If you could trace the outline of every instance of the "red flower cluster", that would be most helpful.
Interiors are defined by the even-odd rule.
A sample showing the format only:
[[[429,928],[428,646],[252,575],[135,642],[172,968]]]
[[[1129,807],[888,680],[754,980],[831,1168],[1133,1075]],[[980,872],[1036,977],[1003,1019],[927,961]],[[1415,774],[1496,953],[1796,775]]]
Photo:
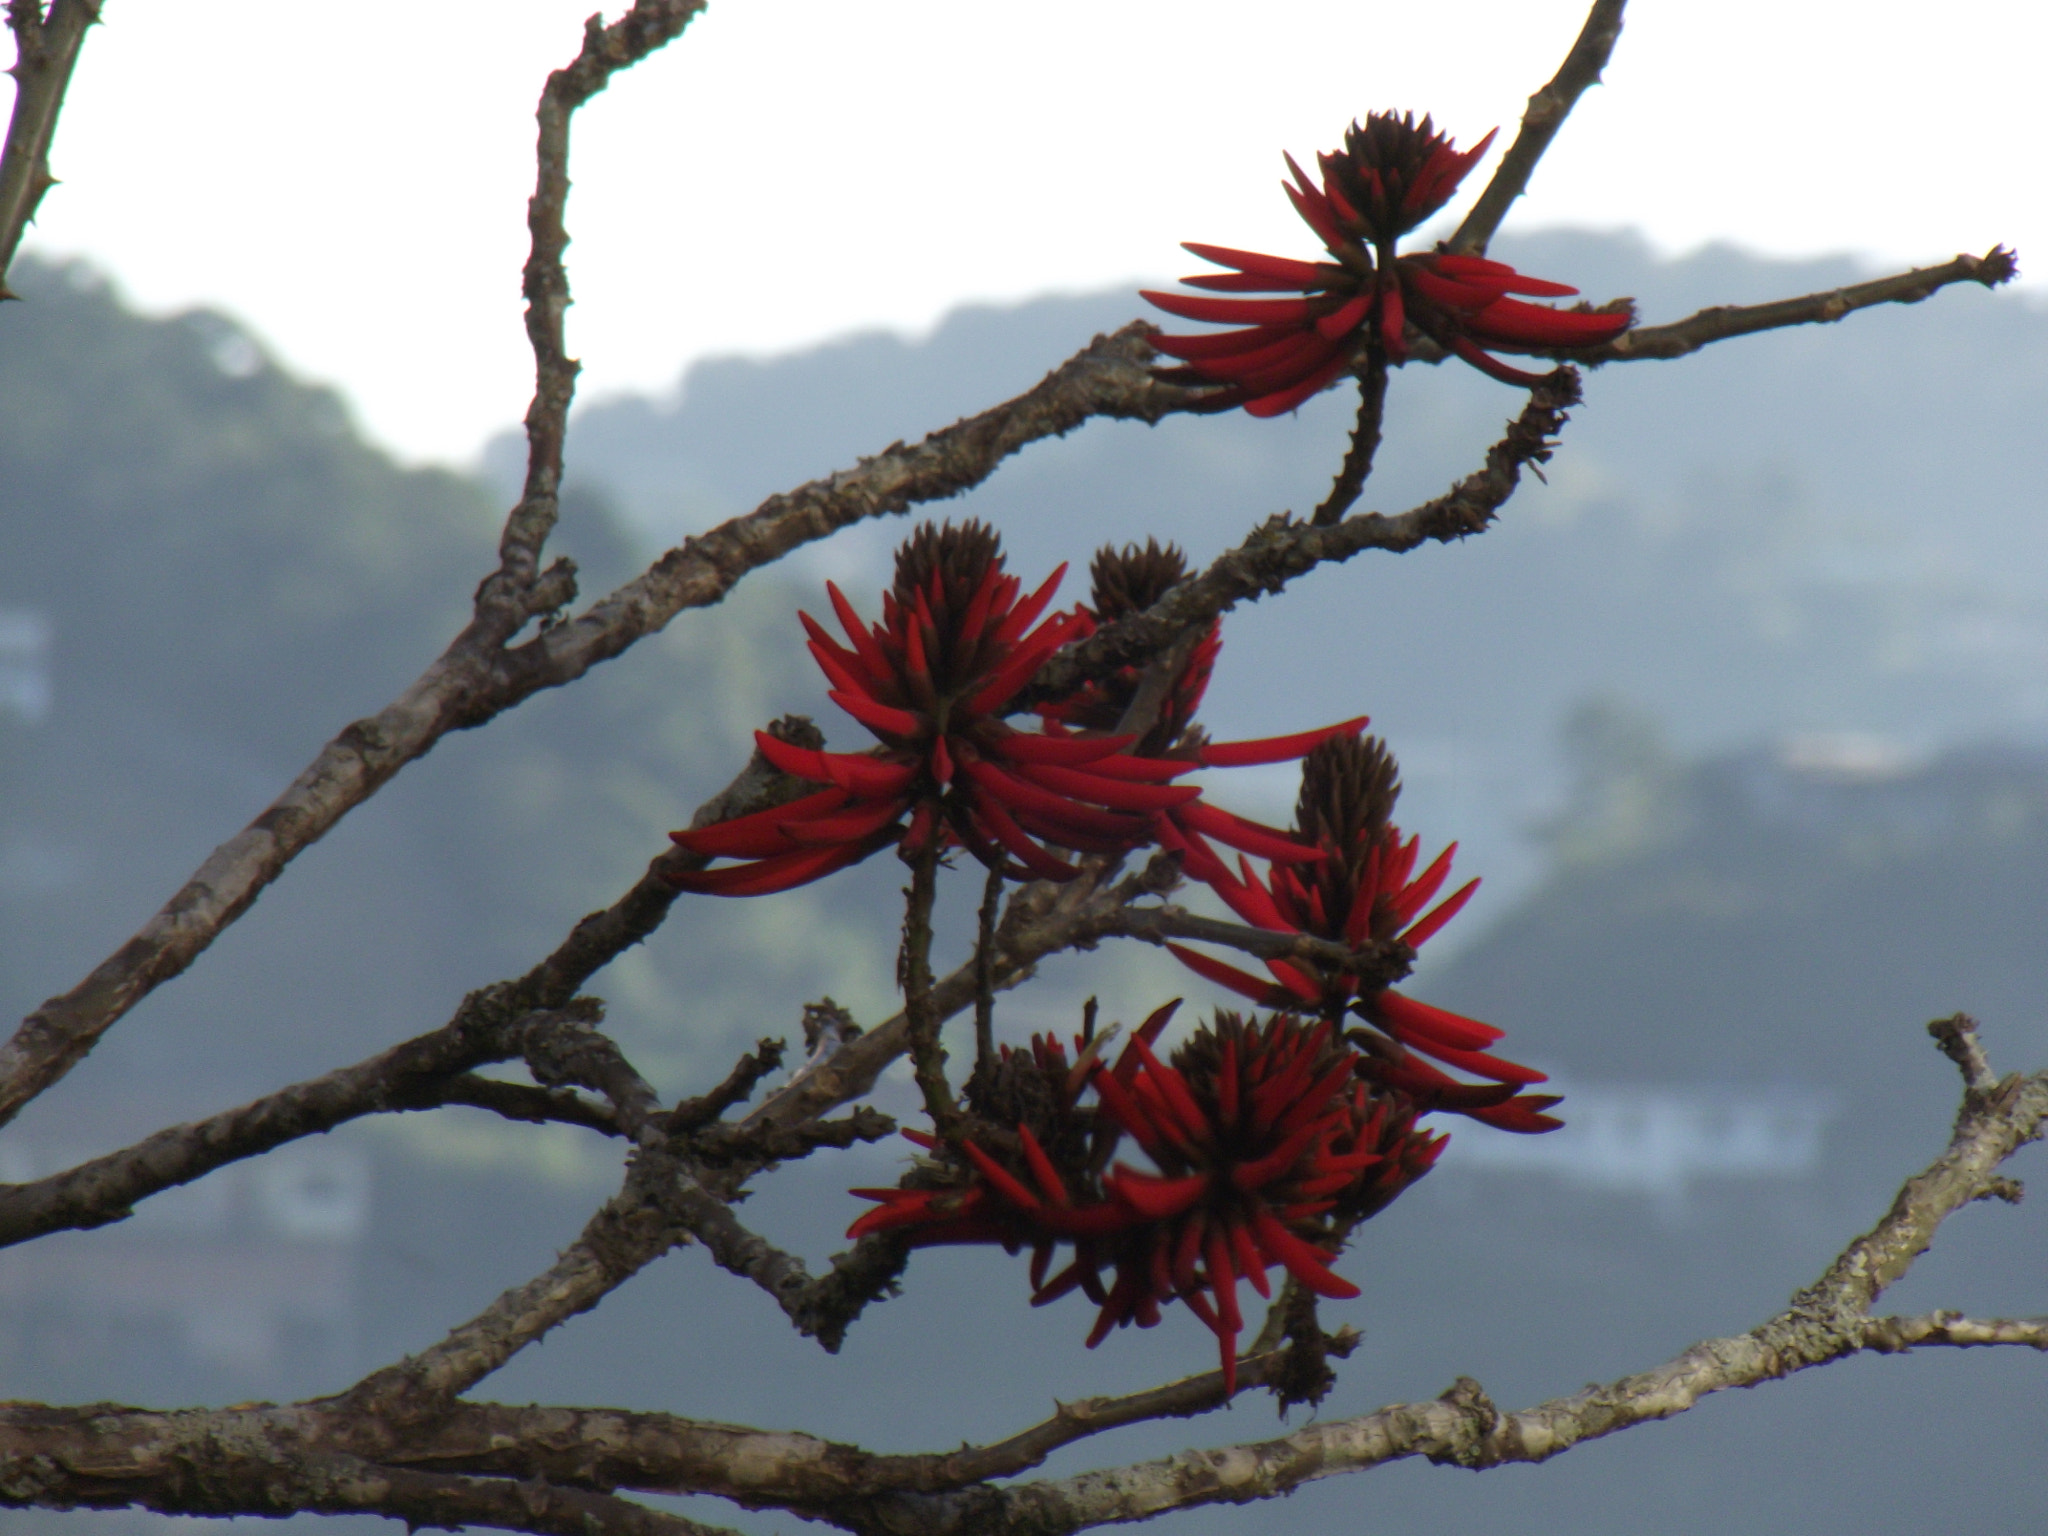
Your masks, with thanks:
[[[1271,931],[1306,934],[1351,946],[1398,941],[1413,949],[1438,932],[1466,903],[1479,883],[1471,880],[1424,913],[1449,876],[1455,843],[1416,875],[1420,838],[1404,838],[1390,817],[1400,786],[1395,760],[1377,739],[1337,738],[1321,744],[1306,757],[1293,837],[1326,855],[1312,864],[1273,864],[1262,879],[1243,858],[1235,875],[1217,857],[1188,857],[1187,873],[1208,883],[1245,922]],[[1346,971],[1293,960],[1268,961],[1271,979],[1258,978],[1181,945],[1170,950],[1195,972],[1265,1006],[1311,1011],[1335,1025],[1351,1014],[1373,1027],[1351,1033],[1370,1058],[1368,1076],[1410,1095],[1426,1108],[1458,1111],[1503,1130],[1541,1133],[1562,1123],[1543,1112],[1559,1101],[1552,1095],[1518,1095],[1519,1088],[1545,1080],[1545,1074],[1486,1053],[1502,1030],[1425,1003]],[[1484,1080],[1462,1082],[1422,1056]]]
[[[1164,375],[1181,381],[1228,386],[1210,400],[1217,409],[1239,404],[1256,417],[1290,412],[1349,369],[1360,342],[1377,347],[1392,364],[1406,361],[1408,325],[1496,379],[1527,386],[1541,377],[1505,364],[1485,349],[1536,353],[1609,341],[1633,324],[1630,310],[1559,310],[1508,296],[1574,296],[1574,287],[1524,276],[1500,261],[1445,252],[1396,255],[1397,240],[1443,207],[1494,135],[1462,153],[1425,118],[1384,112],[1350,126],[1343,151],[1319,155],[1320,186],[1287,157],[1294,184],[1282,184],[1297,211],[1321,239],[1334,261],[1309,262],[1202,244],[1184,248],[1231,271],[1183,279],[1190,286],[1228,293],[1288,293],[1295,298],[1219,299],[1147,291],[1141,296],[1176,317],[1241,327],[1210,335],[1154,337],[1154,346],[1186,364]]]
[[[1056,614],[1038,625],[1065,568],[1020,601],[1021,582],[1005,573],[996,533],[972,520],[960,525],[924,525],[901,547],[880,623],[864,624],[835,585],[827,589],[850,645],[842,645],[809,614],[801,615],[815,659],[835,686],[829,696],[877,737],[881,746],[864,754],[802,749],[757,732],[758,748],[777,768],[827,787],[790,804],[670,837],[688,851],[748,862],[672,877],[683,890],[749,896],[787,889],[849,865],[894,842],[915,853],[940,838],[959,842],[985,864],[1018,878],[1069,879],[1077,870],[1048,848],[1119,852],[1150,842],[1156,813],[1197,798],[1198,788],[1172,784],[1191,764],[1131,756],[1129,736],[1064,737],[1014,730],[1001,716],[1053,652],[1081,632],[1073,616]]]
[[[1075,606],[1072,616],[1079,639],[1091,636],[1101,627],[1145,611],[1189,575],[1185,555],[1177,546],[1148,539],[1143,550],[1134,544],[1100,549],[1091,565],[1091,604]],[[1142,680],[1142,668],[1128,665],[1104,680],[1088,682],[1068,697],[1040,705],[1039,712],[1048,725],[1110,732],[1120,723]],[[1140,751],[1169,748],[1191,723],[1203,697],[1221,649],[1220,624],[1212,624],[1197,642],[1163,702],[1158,721],[1139,745]]]
[[[1258,764],[1296,759],[1325,738],[1359,732],[1363,718],[1292,736],[1229,744],[1185,743],[1173,757],[1146,754],[1133,736],[1090,729],[1112,706],[1120,680],[1082,690],[1070,704],[1046,707],[1042,731],[1021,731],[1004,722],[1014,700],[1056,649],[1093,632],[1097,620],[1086,608],[1038,621],[1064,572],[1064,566],[1027,598],[1005,569],[996,534],[982,523],[923,525],[901,548],[880,623],[864,624],[837,586],[826,587],[849,644],[803,613],[811,652],[834,686],[829,696],[877,737],[879,746],[861,754],[806,749],[757,732],[757,747],[775,767],[824,787],[786,805],[671,835],[676,845],[699,855],[742,862],[669,876],[680,889],[731,897],[793,889],[899,843],[908,853],[953,842],[1011,878],[1066,880],[1077,870],[1053,849],[1119,853],[1159,840],[1174,848],[1204,835],[1275,862],[1320,857],[1275,831],[1200,801],[1200,788],[1171,782],[1200,767]],[[1218,645],[1213,633],[1194,652],[1173,695],[1171,734],[1148,733],[1147,742],[1171,743],[1199,701]],[[1140,579],[1103,581],[1121,558],[1109,552],[1098,558],[1098,608],[1135,601]],[[1179,562],[1179,553],[1151,547],[1158,570]]]
[[[1082,1039],[1074,1068],[1056,1044],[1034,1038],[1032,1055],[1004,1052],[1009,1079],[1035,1071],[1057,1113],[1021,1117],[1011,1167],[971,1141],[961,1143],[966,1167],[936,1140],[906,1132],[940,1159],[915,1170],[903,1188],[856,1190],[881,1204],[853,1225],[849,1236],[892,1230],[914,1245],[979,1242],[1032,1247],[1035,1306],[1079,1288],[1099,1306],[1089,1348],[1118,1326],[1155,1326],[1165,1305],[1181,1300],[1217,1335],[1226,1392],[1235,1391],[1240,1279],[1270,1296],[1266,1271],[1278,1264],[1314,1293],[1337,1298],[1359,1293],[1329,1269],[1345,1227],[1378,1211],[1433,1164],[1446,1138],[1416,1130],[1414,1102],[1362,1079],[1365,1060],[1328,1025],[1281,1014],[1262,1024],[1222,1013],[1163,1063],[1152,1047],[1175,1004],[1148,1018],[1113,1068],[1096,1059],[1100,1042]],[[1108,1162],[1124,1135],[1138,1144],[1156,1172]],[[1058,1275],[1046,1278],[1051,1253],[1061,1243],[1073,1243],[1076,1258]],[[1083,1080],[1097,1090],[1092,1111],[1075,1104]]]
[[[1357,735],[1369,721],[1363,716],[1293,735],[1224,743],[1211,742],[1190,723],[1203,697],[1221,649],[1220,625],[1212,625],[1194,646],[1166,691],[1158,722],[1132,750],[1170,756],[1192,768],[1257,766],[1298,759],[1328,738]],[[1091,567],[1092,607],[1078,605],[1072,615],[1082,637],[1149,608],[1189,574],[1181,549],[1148,540],[1146,547],[1102,548]],[[1154,832],[1160,845],[1174,851],[1208,850],[1207,838],[1283,864],[1321,857],[1277,829],[1240,817],[1202,800],[1191,799],[1164,809]],[[1120,723],[1142,680],[1142,668],[1131,666],[1087,684],[1066,698],[1039,706],[1048,733],[1112,730]]]

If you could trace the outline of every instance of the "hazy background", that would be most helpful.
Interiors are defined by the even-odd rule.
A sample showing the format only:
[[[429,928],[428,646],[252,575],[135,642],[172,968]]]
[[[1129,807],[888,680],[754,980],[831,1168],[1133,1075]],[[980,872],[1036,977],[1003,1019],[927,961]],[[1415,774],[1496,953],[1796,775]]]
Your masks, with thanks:
[[[1365,1231],[1344,1264],[1366,1295],[1329,1313],[1368,1334],[1327,1414],[1437,1393],[1466,1373],[1514,1407],[1646,1365],[1774,1312],[1942,1145],[1957,1093],[1922,1024],[1970,1008],[2001,1067],[2047,1063],[2048,545],[2041,514],[2048,319],[2024,297],[1967,290],[1681,361],[1600,372],[1552,467],[1483,539],[1324,572],[1231,618],[1207,720],[1227,737],[1371,712],[1407,770],[1401,820],[1488,884],[1432,951],[1417,992],[1506,1026],[1510,1055],[1551,1068],[1567,1093],[1568,1129],[1532,1142],[1457,1124],[1446,1165]],[[341,397],[289,375],[241,323],[213,310],[146,319],[92,266],[28,263],[0,332],[0,1003],[20,1014],[110,951],[345,720],[383,704],[446,641],[491,553],[517,444],[494,440],[475,474],[404,468],[360,436]],[[742,759],[748,729],[790,708],[815,712],[837,743],[860,734],[825,703],[793,617],[830,573],[871,593],[905,524],[892,519],[762,575],[577,685],[440,747],[308,854],[244,921],[0,1138],[0,1178],[26,1178],[438,1026],[466,990],[525,968],[584,912],[611,899]],[[62,1401],[221,1402],[322,1392],[437,1335],[549,1261],[618,1173],[599,1138],[452,1111],[354,1127],[144,1204],[130,1223],[0,1254],[0,1394]],[[1171,1532],[1517,1526],[1596,1533],[2027,1530],[2048,1493],[2037,1358],[1936,1351],[1849,1364],[1734,1396],[1536,1468],[1472,1475],[1415,1464],[1319,1485],[1278,1504],[1167,1520]],[[1206,1365],[1214,1345],[1188,1316],[1084,1352],[1085,1306],[1029,1310],[1020,1266],[992,1253],[920,1254],[907,1297],[872,1311],[836,1359],[791,1334],[767,1299],[687,1250],[663,1261],[486,1387],[492,1397],[613,1403],[819,1431],[894,1450],[1003,1436],[1065,1397],[1134,1388]],[[955,311],[921,339],[874,332],[775,356],[700,361],[668,389],[593,403],[577,417],[561,542],[596,593],[687,532],[1012,392],[1138,307],[1129,291]],[[752,903],[698,900],[594,983],[635,1057],[670,1094],[700,1086],[826,991],[871,1021],[889,1009],[895,874],[882,860],[818,887]],[[1027,577],[1113,538],[1163,531],[1205,560],[1269,512],[1312,505],[1340,451],[1349,406],[1333,395],[1288,420],[1099,424],[1029,450],[944,514],[991,518]],[[1852,260],[1772,261],[1719,246],[1667,261],[1637,236],[1551,233],[1501,244],[1526,269],[1641,300],[1651,320],[1850,280]],[[1463,368],[1403,372],[1369,505],[1396,511],[1468,472],[1519,398]],[[1891,1305],[2039,1313],[2046,1231],[2036,1206],[1962,1212]],[[1144,951],[1070,958],[998,1012],[1006,1036],[1070,1024],[1087,991],[1125,1020],[1198,983]],[[748,1219],[819,1261],[898,1156],[884,1147],[814,1161],[761,1187]],[[1218,1419],[1117,1436],[1057,1457],[1052,1473],[1278,1430],[1261,1399]],[[1215,792],[1247,812],[1285,815],[1287,775],[1239,772]],[[7,1530],[149,1522],[7,1515]],[[704,1516],[762,1533],[798,1523],[705,1507]]]
[[[1039,0],[1028,8],[933,0],[717,0],[677,45],[618,79],[575,123],[569,335],[587,395],[665,389],[685,361],[737,351],[783,350],[875,326],[922,332],[960,303],[1096,291],[1176,271],[1181,239],[1308,254],[1308,238],[1281,195],[1282,149],[1304,159],[1369,109],[1426,110],[1467,146],[1498,124],[1504,140],[1473,175],[1476,187],[1580,28],[1587,0],[1465,0],[1454,8],[1384,0]],[[409,0],[401,24],[304,0],[213,0],[202,19],[152,0],[109,0],[75,78],[33,240],[46,255],[88,255],[155,313],[206,303],[233,311],[302,375],[340,383],[374,436],[412,462],[465,463],[484,436],[524,413],[532,374],[519,315],[536,102],[545,75],[574,55],[592,0]],[[1720,240],[1794,258],[1846,251],[1898,268],[2004,242],[2048,251],[2048,117],[2038,109],[2048,12],[2030,0],[1983,0],[1951,18],[1894,0],[1636,0],[1604,86],[1587,94],[1514,215],[1513,225],[1640,229],[1665,254]]]

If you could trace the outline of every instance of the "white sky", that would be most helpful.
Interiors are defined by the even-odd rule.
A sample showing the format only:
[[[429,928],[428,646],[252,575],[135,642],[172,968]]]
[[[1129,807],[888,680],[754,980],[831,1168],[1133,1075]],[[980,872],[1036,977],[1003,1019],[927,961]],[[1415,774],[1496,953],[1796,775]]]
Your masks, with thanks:
[[[1280,152],[1331,147],[1351,117],[1384,107],[1430,111],[1466,145],[1496,123],[1510,139],[1526,97],[1559,63],[1583,16],[1581,0],[1036,0],[1031,6],[948,0],[717,0],[677,45],[622,78],[578,120],[570,210],[571,349],[585,361],[584,397],[669,386],[688,360],[708,353],[783,350],[862,327],[923,328],[954,304],[1168,277],[1199,266],[1175,248],[1185,238],[1307,255],[1312,243],[1279,194]],[[91,258],[152,311],[209,303],[239,314],[295,371],[342,386],[371,433],[409,458],[461,462],[524,410],[532,384],[518,296],[537,93],[547,71],[574,55],[589,0],[425,0],[361,9],[297,0],[112,0],[88,42],[52,155],[57,175],[30,248]],[[1926,262],[2005,240],[2048,277],[2047,139],[2038,69],[2048,53],[2048,9],[2028,0],[1984,0],[1952,14],[1880,0],[1637,0],[1604,86],[1585,97],[1511,224],[1636,225],[1669,251],[1720,238],[1787,255],[1852,250],[1888,264]]]

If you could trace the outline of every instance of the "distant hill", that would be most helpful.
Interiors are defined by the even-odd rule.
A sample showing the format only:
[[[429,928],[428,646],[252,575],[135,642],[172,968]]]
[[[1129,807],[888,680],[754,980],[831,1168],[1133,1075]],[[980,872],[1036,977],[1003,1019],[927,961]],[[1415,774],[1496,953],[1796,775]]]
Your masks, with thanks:
[[[1397,558],[1368,557],[1233,617],[1209,712],[1227,735],[1290,728],[1366,709],[1404,753],[1417,826],[1463,842],[1503,896],[1535,873],[1521,830],[1564,792],[1555,732],[1569,707],[1613,695],[1660,717],[1680,751],[1721,750],[1802,730],[1877,731],[1918,749],[1985,738],[2048,741],[2048,505],[2035,446],[2048,411],[2048,314],[2023,298],[1968,287],[1824,326],[1730,342],[1678,363],[1636,363],[1596,372],[1544,486],[1528,485],[1484,538]],[[956,312],[922,340],[869,334],[782,357],[699,362],[668,396],[592,403],[575,418],[571,472],[615,495],[624,515],[665,543],[788,486],[1015,394],[1095,334],[1150,312],[1132,293],[1107,293]],[[1043,570],[1107,541],[1165,532],[1207,559],[1271,511],[1312,507],[1340,456],[1352,405],[1340,390],[1282,421],[1177,418],[1157,427],[1102,422],[1026,451],[988,485],[940,511],[991,518],[1023,570]],[[1632,293],[1648,321],[1834,286],[1867,275],[1846,260],[1781,262],[1718,247],[1662,261],[1629,235],[1554,233],[1500,242],[1504,257],[1600,298]],[[1455,365],[1398,374],[1380,470],[1364,504],[1395,511],[1470,471],[1519,398],[1514,392]],[[891,524],[834,547],[831,570],[878,563],[899,531]],[[506,472],[503,443],[485,455],[491,474]]]

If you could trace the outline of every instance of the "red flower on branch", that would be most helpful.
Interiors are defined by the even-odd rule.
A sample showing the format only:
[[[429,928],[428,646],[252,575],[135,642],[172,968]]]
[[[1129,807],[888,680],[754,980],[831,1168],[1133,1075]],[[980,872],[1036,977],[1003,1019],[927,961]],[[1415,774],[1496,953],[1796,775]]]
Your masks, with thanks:
[[[1139,1067],[1127,1077],[1097,1069],[1095,1081],[1103,1110],[1146,1152],[1157,1172],[1115,1165],[1104,1180],[1114,1200],[1136,1216],[1112,1247],[1116,1273],[1087,1342],[1093,1348],[1115,1326],[1156,1324],[1161,1306],[1177,1299],[1188,1306],[1218,1338],[1226,1394],[1235,1392],[1237,1341],[1243,1326],[1236,1285],[1246,1279],[1262,1298],[1272,1295],[1265,1271],[1277,1265],[1317,1296],[1349,1299],[1359,1289],[1330,1270],[1344,1229],[1380,1209],[1433,1164],[1447,1138],[1414,1130],[1415,1107],[1399,1093],[1377,1093],[1356,1075],[1363,1061],[1328,1024],[1281,1014],[1262,1024],[1222,1012],[1163,1063],[1142,1038],[1132,1043]],[[1035,1304],[1060,1293],[1056,1282],[1041,1288]]]
[[[894,842],[912,852],[951,840],[1013,878],[1066,880],[1078,871],[1047,844],[1066,850],[1120,852],[1150,842],[1158,813],[1197,798],[1199,789],[1170,783],[1192,764],[1132,756],[1130,736],[1056,736],[1015,730],[1001,717],[1049,656],[1079,632],[1073,616],[1057,614],[1038,624],[1064,572],[1064,566],[1028,597],[1005,569],[995,532],[974,521],[921,528],[901,547],[880,622],[865,624],[835,585],[827,588],[848,645],[807,614],[801,615],[815,659],[834,685],[830,697],[877,737],[880,745],[865,754],[808,750],[757,732],[758,749],[775,767],[825,787],[788,805],[670,836],[687,851],[746,862],[671,877],[682,890],[747,896],[788,889],[859,861]]]
[[[1104,546],[1091,564],[1091,603],[1074,608],[1075,639],[1091,637],[1098,629],[1149,609],[1189,575],[1185,554],[1178,546],[1148,539],[1146,545]],[[1089,681],[1068,697],[1039,705],[1039,714],[1051,727],[1099,731],[1115,731],[1136,695],[1145,669],[1128,664],[1102,679]],[[1220,622],[1211,624],[1195,645],[1163,699],[1158,720],[1140,743],[1140,750],[1162,751],[1178,741],[1199,708],[1221,649]]]
[[[1349,1298],[1358,1290],[1329,1270],[1345,1230],[1381,1209],[1433,1165],[1447,1138],[1415,1129],[1416,1101],[1361,1079],[1365,1060],[1328,1025],[1281,1014],[1262,1024],[1222,1013],[1163,1062],[1153,1048],[1177,1003],[1148,1017],[1113,1067],[1098,1059],[1102,1040],[1081,1036],[1072,1066],[1058,1043],[1034,1036],[1030,1053],[1004,1051],[994,1081],[974,1094],[978,1114],[1006,1128],[1007,1150],[989,1151],[970,1136],[955,1149],[921,1132],[904,1133],[929,1153],[896,1188],[852,1191],[878,1204],[849,1228],[850,1238],[888,1231],[910,1246],[984,1242],[1031,1251],[1034,1306],[1080,1289],[1099,1308],[1089,1348],[1123,1325],[1155,1326],[1165,1306],[1182,1301],[1217,1335],[1227,1393],[1235,1391],[1240,1279],[1270,1297],[1267,1271],[1277,1264],[1319,1295]],[[1153,1172],[1110,1161],[1126,1135],[1148,1156]],[[1048,1278],[1052,1255],[1064,1244],[1075,1249],[1070,1264]],[[1094,1107],[1076,1102],[1083,1085],[1096,1089]]]
[[[1294,409],[1349,370],[1362,343],[1397,365],[1407,360],[1409,326],[1496,379],[1529,387],[1542,377],[1503,363],[1488,351],[1547,352],[1609,341],[1634,323],[1630,308],[1560,310],[1510,296],[1561,297],[1578,293],[1567,285],[1524,276],[1502,262],[1447,251],[1396,255],[1397,240],[1443,207],[1495,135],[1462,153],[1425,118],[1382,112],[1350,126],[1342,151],[1319,155],[1320,185],[1287,156],[1294,183],[1282,186],[1334,260],[1310,262],[1190,242],[1185,249],[1231,271],[1182,279],[1190,286],[1225,293],[1283,293],[1294,297],[1261,299],[1215,298],[1146,291],[1143,298],[1179,318],[1240,327],[1231,331],[1191,336],[1154,336],[1154,346],[1185,364],[1161,375],[1181,382],[1227,386],[1208,401],[1217,409],[1241,404],[1252,416],[1275,416]]]
[[[1182,761],[1187,768],[1257,766],[1299,759],[1322,741],[1339,736],[1355,736],[1370,722],[1363,716],[1293,735],[1224,743],[1210,742],[1193,722],[1221,650],[1220,624],[1212,624],[1195,644],[1166,690],[1158,721],[1133,750]],[[1184,554],[1178,547],[1148,540],[1147,546],[1103,547],[1090,567],[1092,607],[1078,605],[1072,613],[1081,638],[1151,607],[1189,575]],[[1207,838],[1272,861],[1289,862],[1321,857],[1277,829],[1235,815],[1204,800],[1191,799],[1164,809],[1154,835],[1171,851],[1207,850]],[[1143,667],[1124,666],[1103,679],[1090,681],[1068,697],[1038,706],[1049,733],[1110,731],[1121,723],[1142,682]]]
[[[1079,1099],[1092,1080],[1107,1037],[1088,1029],[1076,1037],[1073,1062],[1055,1037],[1033,1035],[1028,1052],[1001,1046],[994,1072],[968,1084],[968,1101],[976,1120],[998,1129],[1008,1145],[992,1153],[970,1136],[954,1148],[923,1132],[906,1130],[902,1134],[928,1154],[896,1188],[857,1188],[851,1193],[879,1204],[848,1228],[849,1238],[894,1231],[909,1247],[996,1242],[1011,1251],[1032,1248],[1031,1285],[1041,1291],[1057,1244],[1074,1243],[1082,1252],[1055,1283],[1062,1293],[1079,1283],[1100,1303],[1107,1295],[1093,1278],[1103,1264],[1095,1240],[1130,1225],[1131,1214],[1105,1197],[1101,1178],[1123,1131]],[[1138,1028],[1135,1039],[1150,1046],[1180,1006],[1177,999],[1157,1010]],[[1137,1068],[1136,1045],[1127,1045],[1114,1071],[1127,1077]]]
[[[823,787],[795,802],[670,836],[686,851],[740,862],[668,876],[680,890],[731,896],[767,895],[816,880],[896,843],[912,854],[936,843],[962,845],[984,864],[1016,879],[1070,879],[1078,870],[1055,850],[1119,853],[1156,841],[1177,849],[1192,834],[1277,861],[1319,858],[1280,832],[1205,803],[1198,787],[1171,782],[1198,768],[1290,761],[1331,735],[1356,734],[1364,718],[1290,736],[1219,745],[1188,737],[1184,720],[1199,701],[1218,645],[1212,632],[1189,658],[1170,698],[1171,735],[1070,730],[1058,705],[1045,707],[1043,732],[1020,731],[1004,721],[1013,701],[1056,649],[1092,632],[1096,618],[1084,607],[1040,622],[1065,567],[1027,597],[1003,565],[996,533],[971,522],[922,527],[901,547],[880,623],[865,624],[835,585],[826,586],[848,645],[808,614],[801,614],[813,656],[835,686],[829,696],[878,738],[880,746],[860,754],[807,749],[757,731],[758,750],[777,768]],[[1075,694],[1075,721],[1098,719],[1126,682],[1116,676]],[[1181,560],[1178,550],[1149,550],[1160,570]],[[1183,738],[1171,756],[1152,755],[1144,745]]]
[[[1417,949],[1455,916],[1478,887],[1474,879],[1431,907],[1450,874],[1454,843],[1418,874],[1419,837],[1403,838],[1390,816],[1399,791],[1397,764],[1378,739],[1335,738],[1318,746],[1305,760],[1293,840],[1320,850],[1326,856],[1306,866],[1274,862],[1262,879],[1243,858],[1235,874],[1214,855],[1187,857],[1187,872],[1209,884],[1245,922],[1271,931],[1311,935],[1356,948],[1395,942]],[[1453,1110],[1505,1130],[1541,1133],[1562,1123],[1543,1112],[1559,1101],[1552,1095],[1519,1095],[1519,1088],[1546,1080],[1543,1073],[1487,1054],[1502,1030],[1419,1001],[1350,970],[1298,960],[1267,961],[1268,978],[1257,977],[1183,946],[1170,944],[1171,952],[1200,975],[1265,1006],[1310,1011],[1335,1024],[1351,1015],[1371,1027],[1350,1034],[1368,1057],[1368,1076],[1415,1097],[1425,1108]],[[1434,1062],[1483,1080],[1462,1082]]]

